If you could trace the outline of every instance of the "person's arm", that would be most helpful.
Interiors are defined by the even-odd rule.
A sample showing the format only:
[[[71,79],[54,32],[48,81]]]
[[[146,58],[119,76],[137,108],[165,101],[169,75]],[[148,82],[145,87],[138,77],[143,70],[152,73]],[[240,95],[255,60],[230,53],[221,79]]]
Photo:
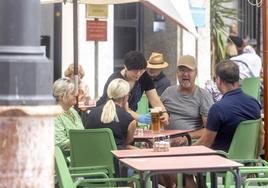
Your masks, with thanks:
[[[67,138],[67,134],[62,121],[60,118],[56,118],[54,122],[55,124],[55,145],[59,146],[61,149],[66,150],[64,149],[69,149],[70,147],[70,142],[68,136]]]
[[[107,92],[107,90],[108,86],[112,80],[117,78],[117,76],[115,74],[115,73],[111,75],[106,82],[104,86],[103,93],[101,97],[99,99],[96,104],[96,106],[99,106],[106,103],[108,97]]]
[[[202,122],[204,127],[206,127],[207,123],[207,116],[202,116]]]
[[[135,112],[130,109],[129,106],[128,102],[126,102],[124,106],[123,105],[124,110],[130,114],[135,120],[138,120],[138,113]]]
[[[203,134],[204,130],[204,128],[200,128],[202,129],[195,130],[191,132],[189,132],[189,136],[190,135],[192,139],[196,139],[200,138]]]
[[[131,145],[131,143],[132,143],[134,139],[134,135],[136,128],[137,123],[134,119],[133,121],[131,121],[128,127],[126,142],[126,148],[129,149],[137,149],[137,147]]]
[[[207,147],[211,147],[214,141],[217,134],[217,132],[209,130],[210,129],[204,128],[202,136],[194,143],[192,144],[195,145],[203,145]]]
[[[161,101],[159,96],[157,94],[156,89],[153,89],[146,91],[146,94],[150,104],[151,104],[152,107],[161,107],[163,112],[164,112],[160,119],[162,124],[166,125],[170,122],[167,121],[169,120],[169,116],[167,112],[165,107]]]
[[[140,123],[149,124],[151,123],[151,118],[150,114],[138,114],[138,113],[133,111],[128,107],[128,103],[127,102],[124,106],[125,111],[129,113],[134,119]]]
[[[189,133],[189,134],[193,139],[197,139],[201,137],[204,131],[204,128],[202,128],[197,130],[196,130]],[[202,116],[202,122],[204,126],[205,127],[207,123],[207,117],[206,116]]]

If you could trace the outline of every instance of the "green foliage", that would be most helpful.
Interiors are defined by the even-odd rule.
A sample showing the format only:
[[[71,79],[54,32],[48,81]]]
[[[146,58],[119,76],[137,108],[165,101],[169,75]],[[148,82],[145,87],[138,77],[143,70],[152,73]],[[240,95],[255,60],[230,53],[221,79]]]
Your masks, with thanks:
[[[212,62],[214,65],[221,60],[225,59],[226,45],[226,41],[228,37],[228,26],[226,23],[227,20],[238,20],[237,16],[238,14],[238,10],[233,8],[228,8],[224,6],[225,3],[229,3],[235,1],[233,0],[211,0],[210,11],[211,32],[212,48]]]

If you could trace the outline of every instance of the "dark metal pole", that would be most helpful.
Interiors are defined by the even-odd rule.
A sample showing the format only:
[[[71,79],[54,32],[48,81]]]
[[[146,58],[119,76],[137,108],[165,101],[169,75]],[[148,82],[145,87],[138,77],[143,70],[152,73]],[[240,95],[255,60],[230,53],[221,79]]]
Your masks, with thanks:
[[[264,79],[263,77],[264,91],[264,117],[265,135],[265,160],[268,160],[268,108],[268,66],[268,32],[268,17],[267,19],[268,13],[268,5],[267,0],[264,0],[262,5],[263,17],[263,67],[263,73]]]
[[[78,5],[77,0],[73,0],[73,45],[74,55],[73,53],[74,61],[74,73],[75,89],[76,93],[78,93],[78,59],[79,61],[78,54]]]
[[[99,47],[98,43],[99,45],[98,41],[94,41],[94,48],[95,56],[94,58],[95,62],[94,60],[95,74],[94,78],[95,82],[95,98],[98,98],[99,96],[98,92],[99,88],[98,85],[99,87],[99,81],[98,83],[99,77],[99,65],[98,67],[99,63]],[[98,21],[97,17],[95,20],[96,21]]]
[[[62,29],[62,3],[58,3],[54,4],[54,43],[54,81],[62,77],[62,72],[61,74],[62,68]]]

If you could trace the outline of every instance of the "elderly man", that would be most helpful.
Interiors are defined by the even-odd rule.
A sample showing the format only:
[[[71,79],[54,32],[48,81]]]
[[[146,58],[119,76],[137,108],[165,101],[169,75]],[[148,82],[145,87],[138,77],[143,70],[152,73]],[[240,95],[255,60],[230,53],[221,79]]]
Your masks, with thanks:
[[[177,76],[179,85],[170,86],[165,90],[161,96],[161,100],[165,106],[170,116],[170,124],[165,129],[180,129],[182,130],[191,129],[196,130],[189,134],[194,138],[198,138],[202,135],[203,126],[206,125],[207,120],[207,116],[209,109],[213,103],[212,97],[210,93],[196,85],[195,81],[197,74],[197,63],[194,57],[189,55],[185,55],[180,57],[177,66]]]
[[[217,86],[223,95],[222,99],[214,104],[209,111],[207,125],[201,138],[194,144],[197,145],[203,145],[217,149],[228,151],[230,145],[234,134],[236,129],[240,122],[247,120],[252,120],[260,118],[261,111],[261,107],[258,101],[252,97],[245,94],[243,92],[239,86],[239,67],[231,60],[226,60],[218,63],[215,70],[216,78],[216,82]],[[260,142],[259,146],[262,148],[264,140],[264,132],[263,127],[260,132]]]

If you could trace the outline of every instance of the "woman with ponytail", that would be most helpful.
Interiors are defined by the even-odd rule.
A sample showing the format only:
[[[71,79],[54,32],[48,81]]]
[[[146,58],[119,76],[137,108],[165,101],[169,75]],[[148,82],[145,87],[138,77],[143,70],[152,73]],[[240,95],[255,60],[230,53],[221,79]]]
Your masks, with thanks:
[[[118,149],[130,149],[135,148],[129,144],[133,143],[133,138],[136,127],[136,122],[131,115],[127,112],[128,108],[128,96],[130,89],[128,82],[122,79],[118,78],[111,81],[107,89],[107,93],[108,99],[106,103],[95,108],[91,110],[88,116],[87,120],[86,129],[95,128],[109,128],[112,130],[115,140]]]

